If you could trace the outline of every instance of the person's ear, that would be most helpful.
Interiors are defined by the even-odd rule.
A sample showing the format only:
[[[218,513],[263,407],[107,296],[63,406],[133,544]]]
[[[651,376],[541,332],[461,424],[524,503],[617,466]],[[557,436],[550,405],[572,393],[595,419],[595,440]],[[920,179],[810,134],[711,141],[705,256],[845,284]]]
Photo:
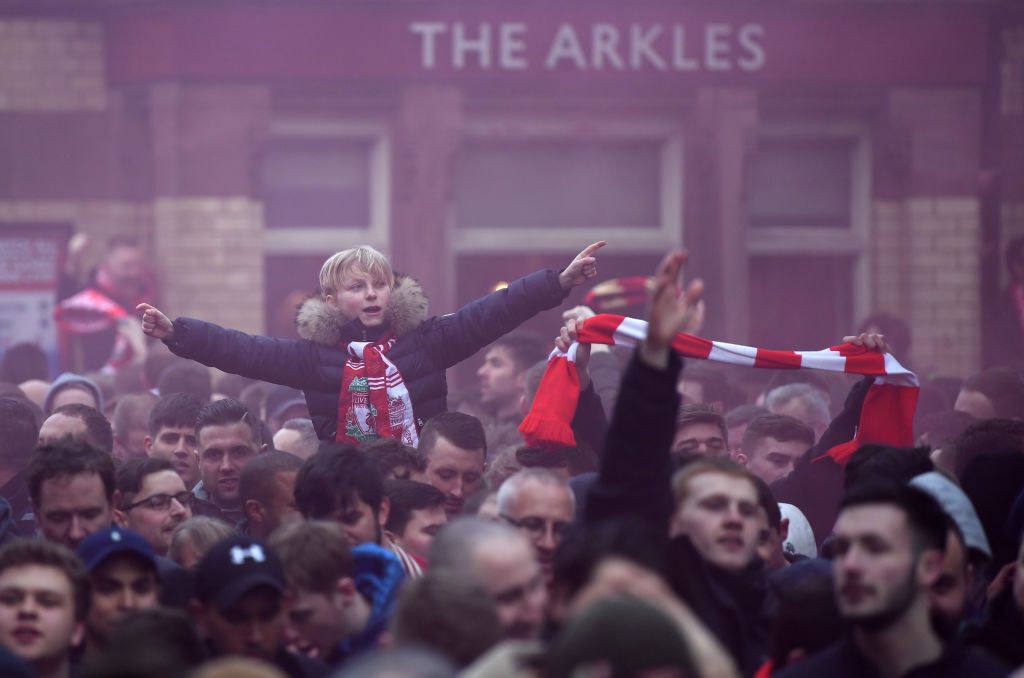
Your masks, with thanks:
[[[122,503],[124,495],[121,490],[115,490],[112,499],[112,513],[114,521],[119,527],[126,528],[126,512],[118,508]]]
[[[262,523],[265,519],[265,508],[258,500],[250,499],[243,504],[243,511],[247,519],[253,523]]]
[[[153,438],[148,435],[144,439],[144,450],[149,457],[152,453],[153,445]]]
[[[85,622],[76,622],[73,629],[69,643],[71,647],[76,648],[82,644],[85,636]]]
[[[348,607],[352,602],[355,596],[358,595],[358,590],[352,577],[341,577],[336,583],[335,588],[336,594],[340,599],[342,607]]]
[[[930,548],[923,551],[919,557],[917,566],[919,579],[925,587],[931,587],[941,574],[942,569],[943,553],[937,549]]]
[[[737,452],[734,458],[734,461],[741,466],[748,466],[749,461],[746,455],[741,452],[737,451]]]
[[[378,513],[378,522],[381,528],[385,526],[387,522],[390,510],[390,499],[386,496],[382,498]]]

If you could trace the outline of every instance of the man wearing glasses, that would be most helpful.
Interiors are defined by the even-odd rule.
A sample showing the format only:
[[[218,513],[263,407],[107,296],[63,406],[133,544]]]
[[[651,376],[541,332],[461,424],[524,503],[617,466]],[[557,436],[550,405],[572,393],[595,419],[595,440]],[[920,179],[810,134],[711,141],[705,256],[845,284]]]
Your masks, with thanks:
[[[575,514],[575,498],[567,482],[547,469],[532,468],[517,472],[502,484],[497,495],[497,504],[500,518],[523,533],[534,546],[546,583],[550,585],[553,575],[554,553],[572,522]]]
[[[157,555],[166,556],[173,530],[182,522],[192,516],[191,505],[193,496],[185,487],[184,482],[170,461],[157,458],[144,458],[126,462],[117,472],[114,499],[114,514],[116,523],[141,535]]]

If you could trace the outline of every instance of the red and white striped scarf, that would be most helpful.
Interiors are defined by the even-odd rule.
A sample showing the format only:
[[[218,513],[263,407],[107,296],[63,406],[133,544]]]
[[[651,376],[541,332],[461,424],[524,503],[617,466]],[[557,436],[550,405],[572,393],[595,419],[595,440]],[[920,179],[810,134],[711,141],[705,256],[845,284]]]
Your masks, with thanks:
[[[840,463],[845,463],[860,444],[877,443],[899,446],[913,445],[913,420],[919,390],[918,377],[901,365],[893,356],[848,343],[816,351],[793,351],[771,350],[708,340],[680,332],[671,344],[683,357],[708,360],[756,368],[779,369],[814,369],[875,377],[863,403],[860,420],[853,440],[833,448],[827,453]],[[550,355],[548,364],[529,413],[520,426],[524,439],[531,444],[575,445],[575,441],[570,425],[579,396],[579,382],[574,363],[578,344],[573,344],[566,353],[556,348]],[[613,315],[597,315],[585,321],[579,331],[579,343],[635,346],[645,339],[647,328],[645,321]]]
[[[418,436],[410,397],[401,374],[395,365],[385,356],[397,340],[392,335],[377,342],[349,342],[345,347],[349,355],[343,370],[339,400],[336,441],[357,444],[380,437],[394,438],[411,447],[418,445]]]

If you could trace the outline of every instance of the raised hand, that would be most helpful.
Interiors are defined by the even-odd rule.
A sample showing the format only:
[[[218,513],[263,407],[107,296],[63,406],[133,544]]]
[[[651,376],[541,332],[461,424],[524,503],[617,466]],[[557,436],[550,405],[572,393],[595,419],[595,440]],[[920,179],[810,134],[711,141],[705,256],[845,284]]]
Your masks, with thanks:
[[[577,349],[575,364],[579,379],[579,386],[581,391],[586,390],[590,384],[589,363],[592,348],[590,344],[580,344]],[[578,321],[574,318],[569,318],[561,329],[559,335],[555,341],[557,348],[562,351],[567,351],[573,342],[578,341],[578,332],[583,324],[583,320]]]
[[[140,303],[135,310],[142,312],[142,328],[144,333],[149,336],[159,339],[166,339],[172,337],[174,332],[173,324],[168,317],[152,305],[145,303]]]
[[[688,258],[687,250],[676,250],[666,255],[657,269],[649,306],[647,336],[640,348],[640,357],[654,367],[664,367],[668,365],[669,348],[673,339],[678,332],[695,333],[703,323],[704,307],[701,299],[704,287],[703,283],[699,278],[690,282],[683,294],[680,290],[680,273]]]
[[[579,254],[574,259],[559,275],[559,281],[563,289],[567,290],[583,283],[589,279],[595,278],[597,274],[597,269],[595,253],[607,243],[603,241],[598,241],[588,246]]]
[[[884,335],[877,333],[860,333],[862,334],[843,337],[843,342],[865,347],[871,350],[875,350],[884,353],[892,353],[891,347],[886,342]]]

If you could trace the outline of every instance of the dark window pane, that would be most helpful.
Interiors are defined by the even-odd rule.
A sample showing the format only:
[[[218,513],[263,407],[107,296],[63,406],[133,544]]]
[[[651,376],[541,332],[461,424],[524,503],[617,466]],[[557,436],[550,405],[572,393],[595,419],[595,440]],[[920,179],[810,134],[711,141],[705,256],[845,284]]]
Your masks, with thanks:
[[[370,142],[291,142],[276,144],[268,150],[262,168],[261,177],[265,198],[267,224],[269,228],[337,227],[367,228],[370,221]]]
[[[751,160],[749,179],[749,205],[750,225],[754,227],[793,226],[810,226],[836,228],[848,228],[850,223],[852,143],[845,140],[782,140],[770,139],[761,141]]]

